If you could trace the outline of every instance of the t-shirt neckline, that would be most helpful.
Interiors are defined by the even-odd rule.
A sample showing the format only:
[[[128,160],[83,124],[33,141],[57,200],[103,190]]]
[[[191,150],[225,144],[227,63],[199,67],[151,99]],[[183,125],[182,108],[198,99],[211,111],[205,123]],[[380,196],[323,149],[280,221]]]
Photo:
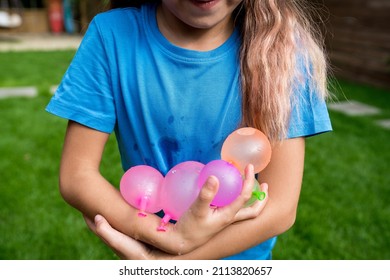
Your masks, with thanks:
[[[227,40],[223,44],[216,48],[212,50],[208,51],[201,51],[186,49],[173,44],[163,35],[159,29],[157,21],[156,13],[158,4],[150,4],[152,5],[147,5],[144,13],[146,26],[145,27],[150,30],[147,34],[151,34],[149,40],[154,40],[161,49],[168,55],[177,59],[187,60],[215,60],[237,49],[238,45],[239,33],[236,27],[233,32]]]

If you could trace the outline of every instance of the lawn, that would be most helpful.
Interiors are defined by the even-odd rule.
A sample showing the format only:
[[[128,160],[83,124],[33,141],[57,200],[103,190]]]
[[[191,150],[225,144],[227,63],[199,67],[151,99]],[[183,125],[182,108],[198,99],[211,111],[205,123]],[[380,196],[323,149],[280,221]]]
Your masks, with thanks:
[[[0,125],[1,129],[0,146],[0,259],[116,259],[115,255],[87,229],[80,214],[64,202],[58,192],[58,168],[66,121],[46,113],[44,109],[50,98],[49,88],[59,82],[74,53],[70,51],[40,52],[0,53],[0,87],[23,86],[36,86],[39,90],[39,97],[0,99]],[[390,92],[361,85],[340,81],[335,90],[337,98],[356,100],[381,108],[381,115],[368,117],[351,117],[331,111],[331,115],[334,131],[308,139],[304,180],[297,219],[293,228],[280,236],[273,255],[275,259],[390,259],[390,174],[389,170],[390,154],[390,131],[375,125],[377,119],[390,118]],[[118,185],[122,172],[115,139],[112,135],[106,148],[101,169],[103,173],[114,185]]]

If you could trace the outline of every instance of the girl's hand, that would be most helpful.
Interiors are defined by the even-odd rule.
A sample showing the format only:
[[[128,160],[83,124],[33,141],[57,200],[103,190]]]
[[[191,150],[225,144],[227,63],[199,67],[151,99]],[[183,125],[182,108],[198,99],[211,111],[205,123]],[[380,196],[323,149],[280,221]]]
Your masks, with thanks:
[[[94,221],[90,220],[88,217],[84,216],[85,221],[89,228],[107,244],[121,259],[134,260],[147,260],[166,259],[170,259],[174,257],[140,241],[134,239],[122,233],[111,227],[111,226],[104,217],[100,215],[96,215]]]
[[[178,254],[184,254],[195,249],[205,243],[215,235],[226,227],[233,223],[257,217],[265,206],[268,198],[268,188],[267,184],[261,184],[261,190],[266,193],[266,197],[263,201],[258,201],[249,207],[244,207],[245,204],[251,197],[255,179],[252,165],[248,165],[245,171],[245,178],[242,191],[238,198],[230,204],[220,208],[210,207],[211,202],[215,196],[218,190],[218,179],[212,176],[208,178],[197,199],[186,213],[180,219],[176,224],[171,227],[173,231],[179,235],[180,244],[178,244]]]

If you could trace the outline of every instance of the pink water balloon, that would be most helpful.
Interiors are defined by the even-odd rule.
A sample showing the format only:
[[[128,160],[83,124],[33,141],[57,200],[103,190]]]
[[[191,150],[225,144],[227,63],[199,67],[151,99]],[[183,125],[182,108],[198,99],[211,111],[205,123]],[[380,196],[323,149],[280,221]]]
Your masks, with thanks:
[[[174,166],[165,176],[162,186],[161,201],[163,206],[164,216],[158,229],[160,231],[166,231],[165,225],[171,220],[178,220],[184,212],[188,210],[197,197],[200,191],[200,189],[197,184],[198,177],[204,166],[202,163],[194,161],[185,161]]]
[[[206,181],[208,177],[212,175],[218,178],[219,182],[219,189],[211,204],[219,207],[224,206],[229,204],[236,199],[241,192],[243,183],[242,176],[237,168],[233,165],[223,160],[214,160],[205,165],[200,174],[198,181],[198,185],[202,187]]]
[[[235,131],[228,136],[224,142],[221,151],[221,158],[226,161],[231,163],[237,167],[243,175],[245,169],[248,164],[252,164],[254,167],[254,172],[258,173],[266,167],[270,161],[271,157],[271,145],[266,135],[259,130],[249,127],[244,127]]]
[[[139,165],[131,168],[125,172],[120,181],[120,193],[127,202],[134,207],[140,210],[138,214],[140,216],[146,216],[146,213],[155,213],[163,209],[159,200],[162,181],[164,177],[160,172],[151,166],[143,165]]]

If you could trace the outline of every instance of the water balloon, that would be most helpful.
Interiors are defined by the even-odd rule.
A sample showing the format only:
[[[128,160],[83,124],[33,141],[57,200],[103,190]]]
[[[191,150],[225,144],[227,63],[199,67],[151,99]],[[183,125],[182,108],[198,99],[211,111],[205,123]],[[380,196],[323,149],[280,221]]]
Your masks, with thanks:
[[[198,177],[204,166],[202,163],[194,161],[186,161],[176,165],[166,174],[162,184],[161,202],[163,206],[164,216],[158,229],[160,231],[165,231],[165,225],[171,220],[178,220],[184,212],[188,210],[197,197],[201,189],[197,184]]]
[[[209,176],[214,176],[218,178],[219,183],[219,187],[218,191],[211,204],[219,207],[224,206],[229,204],[236,199],[241,192],[243,183],[242,176],[237,168],[228,162],[221,160],[213,160],[205,165],[201,172],[199,176],[198,183],[199,187],[203,186]]]
[[[159,201],[161,185],[164,177],[160,172],[151,166],[143,165],[139,165],[131,168],[125,172],[120,181],[120,193],[127,202],[134,207],[140,210],[138,214],[140,216],[146,216],[146,213],[156,213],[162,209],[160,201]]]
[[[221,158],[226,161],[231,163],[239,169],[242,175],[245,169],[248,164],[252,164],[254,167],[254,172],[258,173],[266,167],[270,161],[271,157],[271,145],[266,135],[259,130],[251,127],[244,127],[236,130],[227,137],[222,146],[221,153]]]

